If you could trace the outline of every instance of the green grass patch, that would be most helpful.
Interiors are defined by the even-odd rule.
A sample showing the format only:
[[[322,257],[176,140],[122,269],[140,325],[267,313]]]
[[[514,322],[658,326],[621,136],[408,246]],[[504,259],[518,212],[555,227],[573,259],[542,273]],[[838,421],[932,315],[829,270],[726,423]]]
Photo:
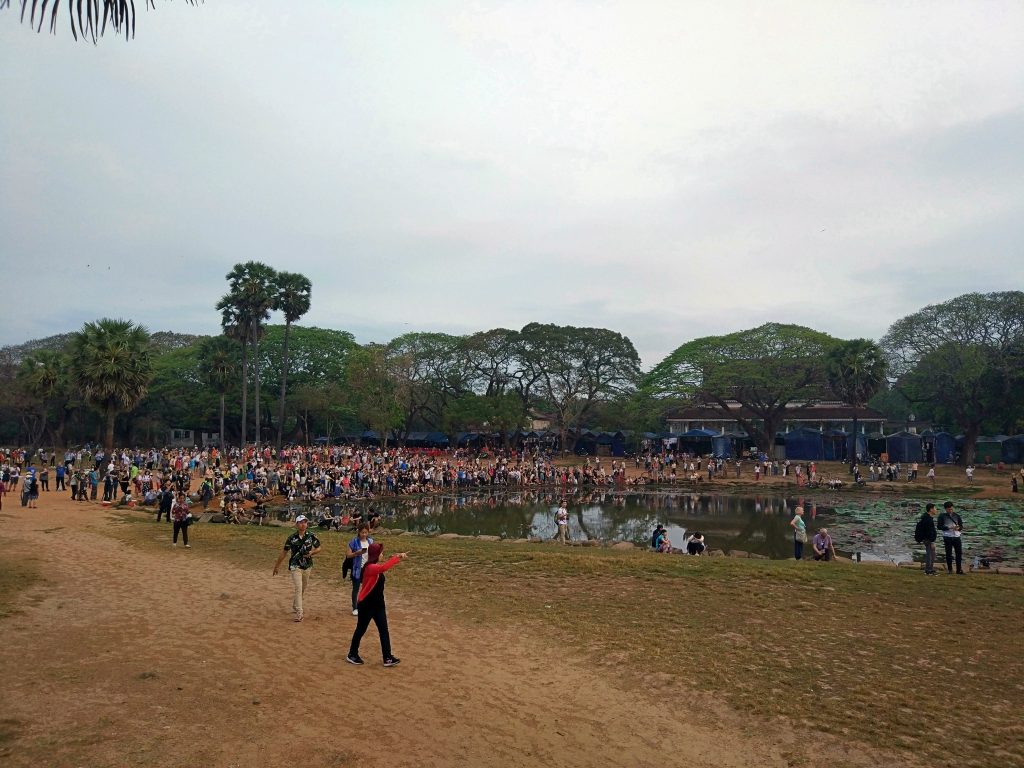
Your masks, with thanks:
[[[924,577],[919,570],[806,562],[691,558],[609,550],[383,535],[387,552],[410,551],[410,557],[389,581],[389,590],[444,612],[457,622],[527,630],[585,657],[595,667],[637,686],[653,688],[678,682],[714,692],[739,711],[763,717],[788,717],[796,727],[815,729],[878,748],[894,749],[940,764],[979,766],[1024,764],[1024,658],[1021,633],[1024,610],[1024,578],[984,575]],[[194,555],[222,558],[247,568],[269,572],[289,529],[204,525],[193,527]],[[129,514],[118,535],[140,547],[167,548],[170,528]],[[318,573],[337,581],[346,535],[320,534],[326,551],[319,557]]]

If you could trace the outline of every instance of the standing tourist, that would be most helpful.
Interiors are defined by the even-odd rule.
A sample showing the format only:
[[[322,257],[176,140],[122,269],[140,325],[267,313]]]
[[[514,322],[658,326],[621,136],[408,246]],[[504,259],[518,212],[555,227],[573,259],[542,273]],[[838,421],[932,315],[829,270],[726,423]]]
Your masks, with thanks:
[[[285,556],[289,556],[288,568],[293,584],[293,620],[300,623],[303,619],[303,599],[313,564],[313,557],[320,552],[321,544],[316,535],[308,531],[308,521],[306,516],[299,514],[295,520],[296,531],[289,536],[273,568],[273,575],[277,575],[280,566]]]
[[[937,512],[935,503],[928,503],[925,511],[917,524],[915,531],[915,541],[925,546],[925,575],[936,575],[934,567],[937,532],[934,518]]]
[[[185,548],[191,548],[188,542],[188,528],[191,523],[191,516],[188,502],[184,493],[179,493],[171,508],[171,519],[173,522],[173,529],[172,546],[177,546],[178,537],[180,532],[182,536],[183,542]]]
[[[944,510],[937,520],[937,527],[942,533],[947,569],[947,573],[953,573],[953,564],[955,555],[956,573],[960,575],[964,574],[962,567],[962,542],[961,535],[963,528],[963,522],[961,518],[954,510],[954,505],[950,500],[943,504]]]
[[[361,581],[362,569],[367,564],[369,546],[373,543],[373,539],[369,536],[369,523],[362,523],[358,526],[357,536],[348,543],[348,549],[346,553],[346,559],[351,561],[352,595],[351,593],[352,615],[358,615],[358,597]]]
[[[794,516],[790,523],[790,525],[793,530],[794,552],[794,556],[797,561],[802,559],[803,546],[807,542],[806,525],[803,517],[804,511],[802,506],[797,506],[794,511]]]
[[[396,666],[400,660],[393,656],[388,628],[384,592],[385,580],[384,573],[407,557],[407,553],[396,554],[383,564],[378,562],[384,546],[378,542],[369,546],[367,564],[363,569],[361,586],[358,602],[358,620],[351,642],[347,660],[351,664],[360,665],[364,663],[358,653],[361,640],[371,620],[376,624],[380,638],[384,667]]]
[[[556,511],[555,519],[557,527],[557,540],[564,544],[568,542],[568,513],[566,505],[566,501],[562,498]]]

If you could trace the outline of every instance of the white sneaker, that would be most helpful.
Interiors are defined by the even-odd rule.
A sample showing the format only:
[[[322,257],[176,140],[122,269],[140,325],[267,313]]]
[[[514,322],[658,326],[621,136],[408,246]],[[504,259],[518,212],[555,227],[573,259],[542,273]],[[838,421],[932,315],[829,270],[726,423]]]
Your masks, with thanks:
[[[177,543],[175,541],[173,544],[172,542],[172,547],[177,547]]]
[[[187,548],[191,548],[191,545],[185,544],[184,547]]]
[[[358,609],[353,609],[352,611],[352,615],[354,616],[358,616]]]

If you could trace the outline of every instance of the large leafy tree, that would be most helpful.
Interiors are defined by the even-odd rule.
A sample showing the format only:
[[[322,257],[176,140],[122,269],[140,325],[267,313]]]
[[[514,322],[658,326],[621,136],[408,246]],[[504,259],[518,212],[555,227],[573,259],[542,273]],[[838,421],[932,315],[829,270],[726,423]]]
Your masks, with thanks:
[[[152,356],[148,331],[142,326],[127,320],[105,318],[88,323],[71,337],[69,348],[71,381],[80,391],[85,401],[104,416],[104,448],[109,455],[113,448],[114,426],[117,414],[132,410],[145,395],[152,375]]]
[[[23,357],[17,373],[17,380],[31,401],[38,405],[40,414],[39,429],[39,438],[43,435],[51,408],[56,411],[58,423],[51,431],[55,445],[63,445],[66,419],[70,406],[71,397],[67,355],[60,351],[43,349]]]
[[[317,410],[307,407],[309,403],[316,402],[315,391],[346,386],[348,361],[351,353],[358,346],[350,332],[295,325],[291,328],[288,337],[288,394],[286,398],[285,426],[282,439],[287,440],[292,416],[301,415],[305,420]],[[285,325],[267,325],[260,344],[261,374],[263,386],[280,389],[280,376],[284,368],[284,349]],[[297,388],[302,388],[302,397],[297,396]]]
[[[887,362],[879,345],[865,338],[838,342],[826,353],[825,364],[826,375],[832,392],[841,400],[853,408],[852,430],[854,437],[853,456],[857,450],[858,409],[863,408],[882,389],[886,382]]]
[[[288,373],[289,369],[288,346],[289,336],[292,325],[309,311],[311,299],[311,281],[300,273],[278,272],[274,285],[275,291],[273,308],[282,312],[286,320],[283,349],[283,360],[280,377],[280,391],[276,446],[281,448],[284,423]]]
[[[402,406],[403,416],[401,435],[403,440],[417,423],[437,428],[441,426],[443,411],[448,400],[470,390],[461,337],[440,333],[408,333],[393,339],[386,347],[386,358],[389,374],[394,384],[397,397]]]
[[[389,350],[385,345],[370,344],[353,351],[349,364],[349,395],[353,409],[364,426],[377,432],[383,445],[387,444],[388,436],[392,430],[402,425],[404,416],[402,400],[399,393],[400,386],[390,367]]]
[[[276,273],[274,269],[260,262],[251,261],[235,265],[227,275],[229,289],[216,306],[222,313],[222,326],[226,335],[240,342],[242,349],[242,397],[243,401],[242,442],[246,443],[246,419],[245,411],[249,361],[247,353],[250,345],[252,349],[251,359],[254,369],[255,388],[254,407],[257,428],[256,441],[262,441],[262,414],[260,408],[260,387],[259,344],[267,320],[274,305],[276,296],[274,288]]]
[[[775,434],[783,424],[787,406],[812,403],[828,391],[824,358],[837,341],[829,335],[803,326],[769,323],[759,327],[722,336],[702,337],[684,344],[671,353],[646,376],[643,389],[653,397],[678,397],[687,402],[708,407],[710,412],[735,421],[769,453],[773,453]]]
[[[1024,384],[1024,291],[986,293],[969,293],[939,304],[930,305],[895,322],[881,341],[899,390],[912,402],[924,408],[948,413],[964,431],[965,441],[962,460],[970,464],[975,460],[976,442],[987,420],[1015,421],[1005,415],[1019,400],[1019,393]]]
[[[239,366],[235,346],[231,339],[224,336],[205,338],[198,346],[199,371],[203,382],[219,395],[219,435],[221,452],[225,451],[225,418],[226,396],[237,380]]]
[[[539,397],[556,413],[562,449],[567,450],[566,433],[570,427],[579,428],[596,403],[631,393],[639,378],[639,357],[631,341],[621,334],[606,329],[531,323],[521,330],[518,339],[518,353],[524,381],[529,381]]]

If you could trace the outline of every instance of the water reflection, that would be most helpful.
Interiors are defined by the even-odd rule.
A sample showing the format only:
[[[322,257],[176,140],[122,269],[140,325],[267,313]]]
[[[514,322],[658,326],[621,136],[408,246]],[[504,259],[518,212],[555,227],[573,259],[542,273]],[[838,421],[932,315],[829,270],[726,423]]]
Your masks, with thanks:
[[[570,517],[570,537],[575,540],[628,541],[646,547],[657,522],[666,525],[672,545],[682,549],[687,536],[696,530],[703,533],[710,549],[742,550],[776,558],[792,558],[792,537],[789,522],[798,503],[804,506],[809,531],[832,521],[827,507],[799,497],[749,497],[687,493],[639,493],[596,491],[566,496],[546,489],[503,492],[483,492],[412,498],[394,498],[329,506],[333,516],[348,522],[354,514],[381,514],[385,525],[425,533],[456,533],[466,535],[496,535],[505,538],[552,537],[556,534],[555,511],[561,498],[566,498]],[[287,520],[306,508],[294,506],[277,510],[278,519]]]

